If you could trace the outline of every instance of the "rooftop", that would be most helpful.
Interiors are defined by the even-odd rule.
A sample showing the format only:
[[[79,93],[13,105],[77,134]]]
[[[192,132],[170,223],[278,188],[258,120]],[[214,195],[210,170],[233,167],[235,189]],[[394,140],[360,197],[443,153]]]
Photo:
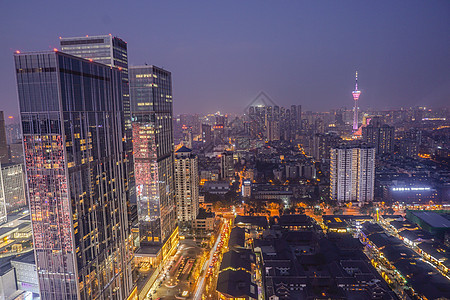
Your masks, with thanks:
[[[442,215],[432,212],[423,211],[415,211],[410,213],[421,219],[432,227],[443,228],[450,228],[450,221],[442,216]]]
[[[174,153],[183,153],[181,152],[188,153],[193,151],[185,146],[183,146]]]
[[[238,215],[235,219],[235,224],[248,224],[264,228],[267,228],[268,222],[267,223],[267,218],[264,216],[245,216]]]
[[[256,285],[251,282],[251,274],[245,271],[241,270],[235,271],[229,269],[219,273],[217,283],[217,291],[228,296],[236,298],[240,298],[249,297],[257,299],[257,292]]]

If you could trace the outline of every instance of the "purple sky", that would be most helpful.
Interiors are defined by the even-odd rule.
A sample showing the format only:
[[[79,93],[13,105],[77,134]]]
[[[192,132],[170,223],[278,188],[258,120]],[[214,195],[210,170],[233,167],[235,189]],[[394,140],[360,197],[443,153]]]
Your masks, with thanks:
[[[5,110],[7,114],[17,115],[17,97],[12,53],[16,51],[48,50],[58,46],[58,37],[104,34],[115,34],[129,43],[129,65],[152,64],[171,70],[173,77],[175,113],[213,112],[217,110],[240,113],[260,91],[265,91],[278,105],[302,104],[305,110],[323,111],[344,106],[351,107],[355,70],[359,71],[360,107],[389,108],[419,105],[448,106],[450,98],[450,0],[436,1],[359,1],[213,1],[48,1],[0,1],[0,110]]]

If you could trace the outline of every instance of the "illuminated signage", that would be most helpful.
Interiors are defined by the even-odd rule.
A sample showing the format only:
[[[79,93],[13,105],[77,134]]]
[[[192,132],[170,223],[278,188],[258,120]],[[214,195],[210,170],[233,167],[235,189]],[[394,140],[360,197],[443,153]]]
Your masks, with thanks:
[[[428,187],[399,187],[397,188],[392,188],[392,191],[428,191],[432,189]]]

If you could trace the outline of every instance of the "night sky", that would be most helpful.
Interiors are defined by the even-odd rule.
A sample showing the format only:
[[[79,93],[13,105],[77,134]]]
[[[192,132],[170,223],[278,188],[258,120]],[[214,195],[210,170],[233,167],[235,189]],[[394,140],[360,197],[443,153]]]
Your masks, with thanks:
[[[0,6],[0,110],[5,110],[7,115],[17,115],[17,96],[13,60],[14,50],[27,51],[48,50],[59,47],[59,36],[66,37],[112,33],[128,42],[129,65],[152,64],[172,71],[175,113],[189,113],[222,111],[240,113],[260,91],[264,91],[280,106],[302,104],[304,110],[325,111],[333,108],[351,107],[355,70],[359,71],[360,106],[363,110],[369,107],[381,109],[420,105],[449,106],[450,101],[450,1],[359,1],[243,1],[188,1],[12,1],[2,0]]]

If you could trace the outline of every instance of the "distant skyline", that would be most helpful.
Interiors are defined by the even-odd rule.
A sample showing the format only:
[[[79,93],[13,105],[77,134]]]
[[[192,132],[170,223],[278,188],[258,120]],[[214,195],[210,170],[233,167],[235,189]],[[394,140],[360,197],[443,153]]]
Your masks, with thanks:
[[[353,106],[354,71],[358,71],[358,86],[362,93],[359,101],[362,112],[368,108],[384,109],[422,105],[435,107],[450,106],[450,1],[301,1],[153,1],[133,3],[115,1],[75,2],[62,5],[60,1],[4,1],[0,3],[0,110],[4,110],[6,115],[18,116],[18,104],[13,59],[13,51],[38,51],[59,48],[59,36],[66,37],[107,34],[118,36],[128,43],[129,66],[152,64],[169,70],[173,76],[174,114],[220,112],[241,113],[262,90],[281,106],[302,105],[304,110],[320,111]]]

